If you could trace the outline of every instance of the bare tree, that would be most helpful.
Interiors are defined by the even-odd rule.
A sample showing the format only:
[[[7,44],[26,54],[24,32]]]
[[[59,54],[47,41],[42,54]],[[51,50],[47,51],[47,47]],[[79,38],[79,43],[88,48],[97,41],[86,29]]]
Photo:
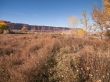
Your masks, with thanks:
[[[82,14],[83,18],[82,18],[81,22],[84,26],[86,31],[90,28],[88,27],[89,23],[89,19],[86,11],[85,10]]]

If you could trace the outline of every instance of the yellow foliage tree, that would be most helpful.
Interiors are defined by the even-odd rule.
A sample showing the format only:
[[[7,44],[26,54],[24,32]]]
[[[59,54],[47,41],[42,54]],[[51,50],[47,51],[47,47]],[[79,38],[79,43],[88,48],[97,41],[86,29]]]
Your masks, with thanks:
[[[98,28],[101,30],[100,36],[101,36],[101,39],[103,39],[103,36],[107,33],[107,36],[110,37],[109,33],[110,34],[110,0],[104,0],[104,9],[103,10],[96,7],[94,8],[92,16],[94,21],[97,23],[98,26],[99,26]],[[108,35],[109,35],[109,36]]]
[[[104,8],[106,13],[110,16],[110,0],[104,0]]]
[[[110,0],[104,0],[104,8],[107,15],[106,18],[108,19],[107,22],[108,22],[106,26],[107,30],[106,34],[110,40]]]
[[[8,28],[9,28],[7,23],[3,22],[0,22],[0,33],[2,33],[6,30],[8,30]]]
[[[2,22],[0,22],[0,29],[8,29],[8,25],[6,23]]]

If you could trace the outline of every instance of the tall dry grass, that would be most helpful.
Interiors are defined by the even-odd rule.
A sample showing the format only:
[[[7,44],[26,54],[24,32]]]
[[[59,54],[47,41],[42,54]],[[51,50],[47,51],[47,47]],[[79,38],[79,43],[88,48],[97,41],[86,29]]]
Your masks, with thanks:
[[[33,34],[27,35],[29,34],[18,35],[14,34],[16,35],[0,35],[0,82],[110,82],[110,46],[109,41],[103,41],[95,39],[90,40],[86,38],[87,39],[79,38],[75,38],[72,36],[67,36],[56,34]]]

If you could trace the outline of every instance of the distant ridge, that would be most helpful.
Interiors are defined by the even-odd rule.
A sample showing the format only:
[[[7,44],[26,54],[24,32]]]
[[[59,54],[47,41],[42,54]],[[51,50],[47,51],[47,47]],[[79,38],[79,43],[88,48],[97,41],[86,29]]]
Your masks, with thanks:
[[[15,30],[21,30],[21,28],[26,27],[29,29],[27,30],[33,30],[34,29],[36,31],[59,31],[66,30],[70,30],[70,28],[65,27],[61,27],[47,26],[42,26],[36,25],[32,25],[21,23],[13,23],[9,21],[1,20],[0,21],[0,22],[4,22],[8,24],[10,29]]]

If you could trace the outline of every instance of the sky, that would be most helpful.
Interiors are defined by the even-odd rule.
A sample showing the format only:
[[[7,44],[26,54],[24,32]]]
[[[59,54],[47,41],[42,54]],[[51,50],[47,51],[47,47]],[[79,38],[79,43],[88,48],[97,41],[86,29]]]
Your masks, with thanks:
[[[62,27],[68,27],[69,23],[68,22],[69,17],[74,16],[78,19],[81,19],[82,18],[81,14],[84,10],[85,11],[87,12],[90,19],[91,21],[90,15],[91,17],[93,6],[96,5],[100,8],[102,8],[103,7],[102,0],[0,0],[0,20],[5,20],[17,23],[24,23],[32,25],[42,25]]]

